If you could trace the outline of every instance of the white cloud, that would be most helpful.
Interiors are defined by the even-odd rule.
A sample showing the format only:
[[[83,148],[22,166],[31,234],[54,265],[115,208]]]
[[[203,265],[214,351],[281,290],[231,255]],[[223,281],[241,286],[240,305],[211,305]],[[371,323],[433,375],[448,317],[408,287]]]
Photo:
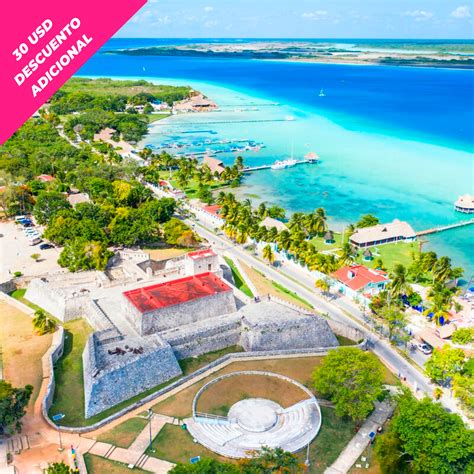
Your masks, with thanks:
[[[204,11],[208,13],[212,12],[213,10],[214,12],[214,7],[210,6],[206,6],[205,8],[204,6]]]
[[[434,16],[433,12],[422,10],[414,10],[412,11],[406,11],[403,15],[408,16],[413,17],[415,21],[425,21],[430,19]]]
[[[457,19],[461,19],[470,18],[471,16],[471,11],[469,6],[465,5],[464,6],[460,6],[455,9],[455,10],[451,12],[450,16]]]
[[[328,14],[329,13],[325,10],[315,10],[317,11],[309,12],[304,12],[301,16],[302,18],[314,20],[321,20],[327,18]]]
[[[218,23],[217,21],[213,20],[209,20],[204,23],[204,27],[207,28],[211,28],[215,27]]]

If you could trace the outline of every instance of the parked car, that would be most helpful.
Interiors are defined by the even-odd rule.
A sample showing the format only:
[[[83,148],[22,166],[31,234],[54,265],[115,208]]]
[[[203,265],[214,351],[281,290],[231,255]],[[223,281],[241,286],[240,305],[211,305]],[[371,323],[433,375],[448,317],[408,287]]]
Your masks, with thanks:
[[[432,353],[432,349],[428,344],[424,343],[419,343],[417,346],[418,350],[420,350],[423,354],[428,355],[429,355]]]
[[[49,249],[54,248],[54,245],[49,243],[44,243],[40,245],[39,249],[41,250],[45,250]]]
[[[28,238],[29,245],[32,246],[36,245],[42,242],[42,239],[38,236],[33,236]]]

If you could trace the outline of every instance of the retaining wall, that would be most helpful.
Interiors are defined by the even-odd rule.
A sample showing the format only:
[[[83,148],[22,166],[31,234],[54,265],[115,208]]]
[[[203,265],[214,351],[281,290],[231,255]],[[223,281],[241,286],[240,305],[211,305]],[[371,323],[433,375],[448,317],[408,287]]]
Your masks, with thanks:
[[[63,426],[59,427],[60,431],[72,433],[85,433],[93,431],[148,403],[153,401],[160,397],[179,391],[185,385],[191,383],[195,383],[202,379],[223,368],[233,362],[243,360],[258,360],[287,358],[310,357],[326,355],[329,350],[339,348],[339,346],[333,348],[298,350],[255,352],[243,352],[228,354],[218,359],[190,374],[185,376],[163,388],[120,410],[106,418],[92,425],[81,427],[69,427]],[[54,429],[58,429],[58,427],[47,417],[47,410],[42,412],[45,419]],[[353,347],[365,347],[366,340]]]

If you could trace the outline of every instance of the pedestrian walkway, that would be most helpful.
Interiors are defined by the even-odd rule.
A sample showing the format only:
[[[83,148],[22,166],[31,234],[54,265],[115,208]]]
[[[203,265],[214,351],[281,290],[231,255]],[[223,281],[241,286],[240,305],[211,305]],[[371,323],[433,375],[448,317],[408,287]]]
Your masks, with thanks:
[[[150,421],[138,435],[133,442],[128,448],[117,447],[109,443],[99,442],[95,442],[87,452],[94,455],[140,468],[153,473],[162,474],[167,473],[175,464],[146,455],[146,451],[150,444],[150,441],[156,437],[166,423],[173,424],[174,418],[159,414],[153,414]]]
[[[378,428],[384,424],[392,412],[392,406],[387,402],[385,401],[381,403],[376,402],[376,408],[365,422],[357,433],[348,444],[333,464],[325,470],[325,474],[343,474],[347,473],[364,451],[370,442],[369,433],[373,432],[376,433]]]

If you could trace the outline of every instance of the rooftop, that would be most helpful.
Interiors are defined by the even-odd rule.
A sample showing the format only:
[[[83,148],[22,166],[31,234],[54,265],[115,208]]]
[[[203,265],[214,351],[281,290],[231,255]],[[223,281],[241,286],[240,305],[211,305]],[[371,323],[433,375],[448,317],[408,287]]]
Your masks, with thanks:
[[[217,217],[221,218],[221,216],[219,214],[221,207],[220,205],[208,205],[201,208],[205,211]]]
[[[189,252],[186,257],[196,260],[213,256],[216,256],[215,252],[211,249],[204,249],[199,251]]]
[[[201,274],[187,277],[132,290],[124,292],[123,295],[142,313],[149,312],[158,309],[185,303],[196,299],[221,293],[230,291],[232,289],[213,273],[208,272]]]
[[[466,195],[460,196],[456,202],[455,201],[455,206],[461,208],[466,209],[470,209],[474,210],[474,196],[467,194]]]
[[[355,243],[360,244],[386,240],[401,237],[405,239],[410,238],[416,238],[416,233],[407,222],[401,221],[395,219],[392,223],[384,224],[379,224],[374,226],[358,229],[351,235],[350,240]]]
[[[54,180],[54,177],[50,175],[44,174],[42,174],[38,176],[37,175],[36,179],[43,182],[49,182]]]
[[[268,216],[263,219],[263,220],[260,225],[268,229],[270,229],[274,227],[279,231],[286,230],[288,229],[286,225],[282,222],[278,220]]]
[[[205,156],[202,162],[203,165],[207,165],[213,174],[217,171],[219,174],[221,173],[225,170],[225,166],[224,166],[222,161],[218,159],[209,156]]]
[[[388,282],[387,273],[381,270],[374,269],[370,269],[362,265],[356,265],[352,266],[344,266],[332,274],[338,280],[350,288],[355,291],[361,290],[371,283],[373,284],[377,283]]]

